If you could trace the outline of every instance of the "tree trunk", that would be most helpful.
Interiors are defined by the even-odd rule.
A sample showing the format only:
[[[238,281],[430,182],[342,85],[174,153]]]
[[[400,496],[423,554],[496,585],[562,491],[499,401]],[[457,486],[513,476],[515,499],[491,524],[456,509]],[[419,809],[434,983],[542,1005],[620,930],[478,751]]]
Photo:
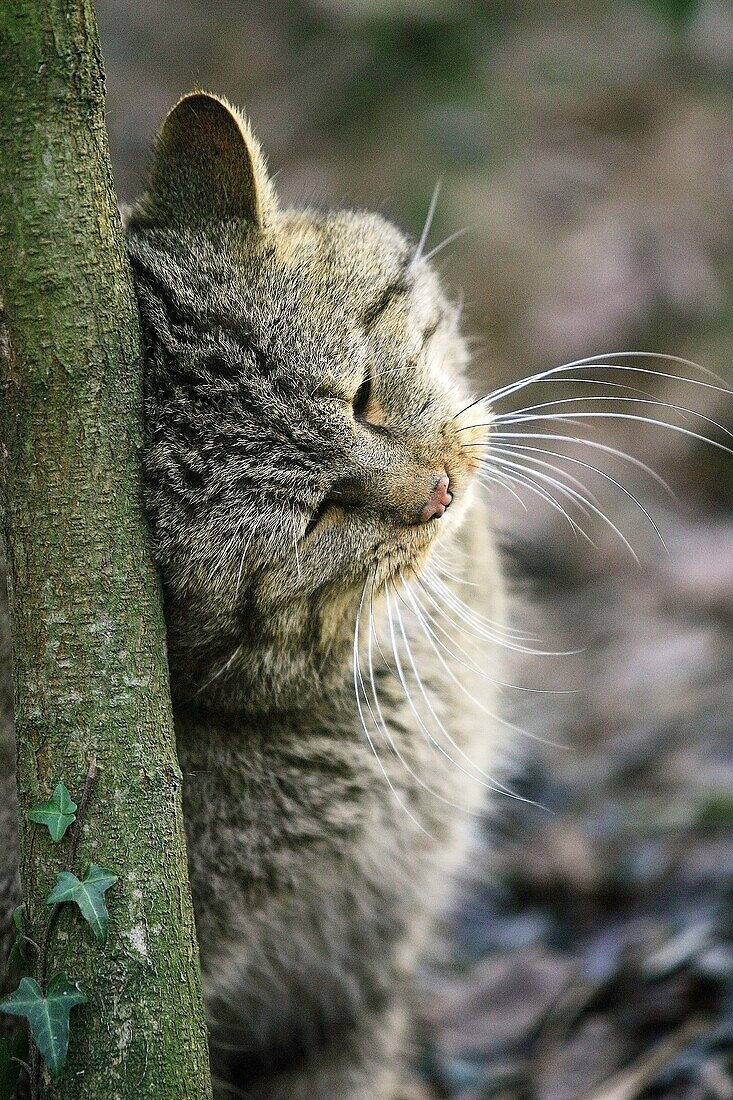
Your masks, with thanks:
[[[78,802],[92,757],[99,767],[80,838],[78,874],[92,861],[120,876],[107,895],[111,921],[107,945],[98,945],[72,905],[64,906],[51,942],[48,975],[64,969],[89,997],[72,1015],[68,1064],[56,1084],[44,1074],[43,1097],[183,1100],[211,1096],[199,966],[186,864],[179,771],[172,723],[161,600],[140,503],[141,355],[137,312],[111,176],[105,127],[101,56],[91,0],[2,0],[0,111],[0,269],[6,325],[2,413],[6,536],[12,622],[22,878],[31,934],[38,936],[50,912],[44,903],[64,857],[45,829],[29,824],[25,813],[62,779]]]

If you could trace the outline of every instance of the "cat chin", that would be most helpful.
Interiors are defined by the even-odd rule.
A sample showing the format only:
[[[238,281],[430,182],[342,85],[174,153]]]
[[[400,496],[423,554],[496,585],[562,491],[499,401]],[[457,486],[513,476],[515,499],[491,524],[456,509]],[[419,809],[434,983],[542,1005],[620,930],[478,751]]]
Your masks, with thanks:
[[[461,498],[455,501],[443,516],[427,522],[401,526],[384,525],[379,531],[366,526],[356,531],[352,515],[350,531],[342,525],[340,530],[332,521],[319,531],[312,532],[304,542],[299,560],[300,570],[288,570],[289,580],[286,586],[292,596],[303,594],[328,586],[336,592],[360,593],[365,585],[376,590],[389,582],[418,575],[429,561],[433,548],[449,543],[456,535],[470,509],[473,498],[473,487],[470,483],[462,489]]]

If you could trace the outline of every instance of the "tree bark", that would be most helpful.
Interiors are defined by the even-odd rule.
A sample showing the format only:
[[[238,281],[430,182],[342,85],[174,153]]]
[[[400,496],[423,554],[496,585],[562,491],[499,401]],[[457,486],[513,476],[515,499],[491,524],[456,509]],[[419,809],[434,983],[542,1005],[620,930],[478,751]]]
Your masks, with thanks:
[[[29,824],[25,813],[62,779],[78,802],[92,757],[99,769],[79,839],[80,875],[91,860],[120,876],[107,895],[111,921],[107,945],[98,946],[72,906],[64,906],[51,943],[48,975],[63,969],[86,992],[89,1002],[73,1011],[68,1063],[56,1084],[44,1076],[42,1095],[51,1098],[197,1100],[211,1095],[199,966],[185,856],[180,773],[175,750],[161,600],[140,503],[141,353],[137,312],[111,177],[105,124],[102,62],[91,0],[2,0],[0,7],[0,128],[0,280],[5,298],[2,417],[5,515],[12,628],[22,877],[31,935],[49,919],[45,899],[65,858],[44,829]]]

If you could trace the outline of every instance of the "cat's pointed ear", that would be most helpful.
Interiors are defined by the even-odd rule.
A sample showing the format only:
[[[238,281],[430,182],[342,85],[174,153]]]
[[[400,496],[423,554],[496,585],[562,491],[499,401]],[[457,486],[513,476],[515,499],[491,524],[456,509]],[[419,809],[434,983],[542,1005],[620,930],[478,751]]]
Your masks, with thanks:
[[[277,200],[260,146],[243,115],[221,98],[205,92],[193,92],[183,97],[166,117],[157,139],[149,183],[140,205],[145,216],[156,222],[181,225],[196,225],[216,220],[241,219],[261,228],[270,224],[277,212]]]

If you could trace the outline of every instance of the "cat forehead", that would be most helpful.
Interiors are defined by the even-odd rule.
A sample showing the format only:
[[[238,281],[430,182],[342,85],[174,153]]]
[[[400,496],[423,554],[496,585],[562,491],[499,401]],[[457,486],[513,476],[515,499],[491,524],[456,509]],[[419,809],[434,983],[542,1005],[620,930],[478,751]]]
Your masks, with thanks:
[[[270,249],[265,248],[263,258],[272,265],[273,273],[297,286],[318,288],[318,292],[330,292],[342,297],[344,291],[369,293],[376,286],[399,282],[406,291],[414,280],[410,268],[412,249],[408,241],[398,229],[377,215],[349,212],[322,214],[306,211],[291,211],[283,214],[269,236]]]
[[[292,210],[283,214],[275,230],[284,253],[292,252],[296,255],[309,255],[332,260],[338,258],[357,267],[370,267],[377,271],[387,270],[397,264],[408,264],[412,257],[412,250],[404,234],[394,225],[377,214],[357,211],[338,211],[326,213]]]
[[[351,211],[322,214],[309,211],[286,211],[265,237],[246,238],[240,275],[251,291],[276,307],[286,301],[293,314],[311,310],[320,315],[325,313],[348,322],[349,326],[369,330],[396,311],[410,314],[420,323],[420,318],[432,315],[443,296],[437,277],[426,263],[413,263],[415,246],[399,229],[378,215]]]

